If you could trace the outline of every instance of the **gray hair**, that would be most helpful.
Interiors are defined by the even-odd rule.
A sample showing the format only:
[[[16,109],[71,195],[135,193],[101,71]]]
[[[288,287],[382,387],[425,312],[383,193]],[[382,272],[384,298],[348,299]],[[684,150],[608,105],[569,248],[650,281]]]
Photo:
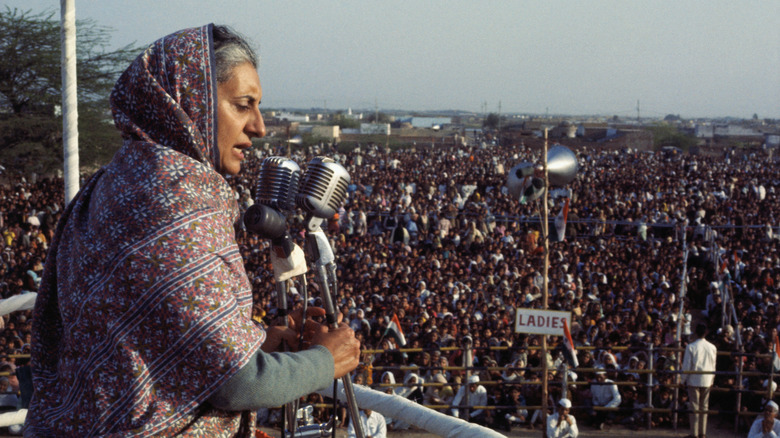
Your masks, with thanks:
[[[226,26],[218,25],[214,25],[213,30],[214,52],[216,67],[216,76],[218,84],[226,82],[231,78],[233,69],[238,65],[249,62],[257,70],[257,58],[255,53],[245,38]]]

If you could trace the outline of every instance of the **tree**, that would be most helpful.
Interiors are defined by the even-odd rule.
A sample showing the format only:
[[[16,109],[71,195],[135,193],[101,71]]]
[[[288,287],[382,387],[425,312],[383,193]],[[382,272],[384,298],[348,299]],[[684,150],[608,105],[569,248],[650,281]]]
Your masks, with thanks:
[[[61,101],[61,47],[60,24],[53,11],[35,13],[7,8],[0,11],[0,117],[0,161],[22,171],[48,172],[59,166],[62,160],[61,118],[54,109]],[[114,51],[108,50],[111,30],[90,20],[78,20],[77,25],[77,63],[79,110],[79,138],[80,160],[85,167],[105,164],[120,143],[119,135],[111,123],[108,111],[108,97],[116,79],[142,49],[129,45]]]
[[[655,148],[658,149],[664,146],[673,146],[681,148],[684,151],[688,151],[691,146],[695,146],[697,142],[695,138],[680,131],[675,127],[665,123],[659,123],[647,128],[653,135],[653,140]]]
[[[339,126],[341,130],[346,129],[355,129],[360,127],[360,121],[346,116],[343,112],[340,111],[332,116],[332,123]]]
[[[382,112],[378,112],[378,114],[370,114],[366,117],[366,121],[370,123],[391,123],[391,117],[387,114]]]
[[[3,61],[0,65],[0,108],[10,109],[14,114],[47,111],[60,102],[61,78],[60,57],[61,51],[60,24],[51,11],[34,14],[30,11],[21,11],[7,7],[0,15],[0,56]],[[128,45],[115,51],[106,51],[110,41],[109,28],[97,25],[93,20],[77,20],[77,66],[79,102],[93,102],[106,99],[118,75],[139,52],[139,48]]]
[[[489,113],[484,121],[483,126],[483,127],[495,129],[498,127],[500,121],[499,119],[499,115],[495,113]]]

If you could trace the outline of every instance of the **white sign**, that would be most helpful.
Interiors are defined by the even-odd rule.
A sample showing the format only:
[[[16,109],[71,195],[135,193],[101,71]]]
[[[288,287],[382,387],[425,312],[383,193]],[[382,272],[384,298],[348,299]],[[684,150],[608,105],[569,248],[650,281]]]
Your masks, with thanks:
[[[556,311],[536,309],[521,308],[517,308],[515,320],[515,332],[520,333],[542,334],[546,335],[563,336],[564,321],[571,328],[571,312],[565,311]]]

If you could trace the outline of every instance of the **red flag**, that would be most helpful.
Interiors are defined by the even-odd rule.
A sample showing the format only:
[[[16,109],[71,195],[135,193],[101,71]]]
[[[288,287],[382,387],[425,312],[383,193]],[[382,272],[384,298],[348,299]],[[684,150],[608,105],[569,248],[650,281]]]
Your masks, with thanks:
[[[568,327],[567,321],[565,318],[563,322],[564,336],[564,354],[568,362],[571,367],[576,367],[579,365],[576,353],[570,331]]]

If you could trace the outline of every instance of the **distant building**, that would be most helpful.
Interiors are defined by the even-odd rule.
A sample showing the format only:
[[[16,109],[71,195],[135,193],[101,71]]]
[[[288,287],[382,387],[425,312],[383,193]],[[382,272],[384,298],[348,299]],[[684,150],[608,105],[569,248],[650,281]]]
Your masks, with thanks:
[[[764,144],[766,148],[776,148],[780,147],[780,134],[766,134]]]
[[[285,112],[281,112],[275,116],[280,120],[285,120],[289,122],[309,122],[310,120],[309,115],[301,115],[290,113]]]
[[[390,124],[376,123],[361,123],[360,128],[360,133],[366,135],[390,135],[391,131],[391,127]]]
[[[714,137],[761,137],[763,134],[751,128],[732,124],[724,125],[695,125],[694,134],[697,138],[711,139]]]
[[[440,127],[444,125],[449,125],[453,122],[451,117],[410,117],[408,118],[403,118],[399,119],[399,123],[408,123],[414,128],[427,128]]]
[[[697,138],[703,138],[707,139],[707,138],[711,139],[714,134],[714,127],[711,125],[696,125],[694,132],[694,136]]]
[[[724,126],[714,126],[714,136],[731,137],[759,137],[763,136],[763,134],[751,128],[748,128],[736,125],[728,125]]]
[[[313,127],[311,132],[313,136],[325,138],[331,140],[339,138],[340,129],[338,125],[330,126],[326,125],[322,126],[318,125]]]
[[[349,107],[346,114],[344,114],[345,118],[355,120],[362,120],[363,118],[363,114],[361,113],[353,113],[352,109],[350,108]]]

